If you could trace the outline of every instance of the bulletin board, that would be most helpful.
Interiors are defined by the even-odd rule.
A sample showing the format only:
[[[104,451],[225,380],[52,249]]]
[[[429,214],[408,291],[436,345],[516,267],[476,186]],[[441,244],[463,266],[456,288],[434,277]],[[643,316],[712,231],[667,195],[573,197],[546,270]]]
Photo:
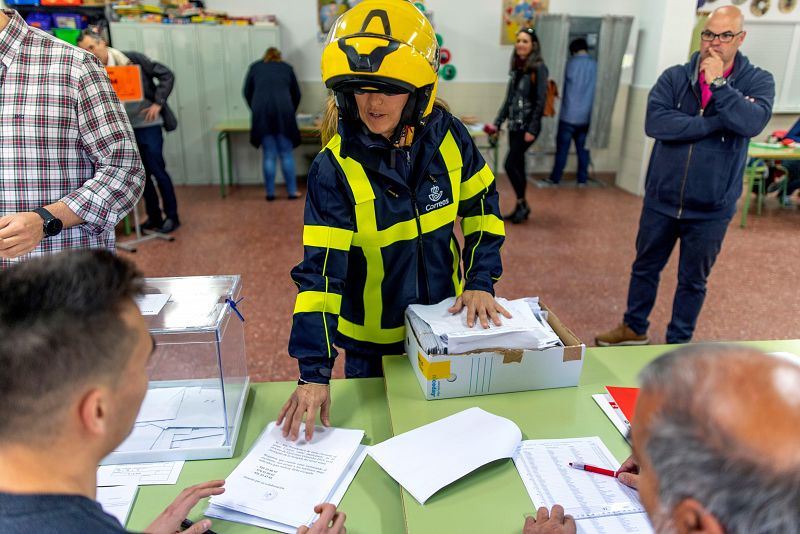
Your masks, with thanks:
[[[533,27],[536,15],[545,14],[549,12],[549,0],[503,0],[501,17],[502,17],[500,41],[500,45],[505,45],[514,44],[516,40],[516,34],[522,29],[528,27]]]
[[[113,88],[121,102],[138,102],[144,99],[140,65],[130,65],[126,66],[111,66],[105,67]]]

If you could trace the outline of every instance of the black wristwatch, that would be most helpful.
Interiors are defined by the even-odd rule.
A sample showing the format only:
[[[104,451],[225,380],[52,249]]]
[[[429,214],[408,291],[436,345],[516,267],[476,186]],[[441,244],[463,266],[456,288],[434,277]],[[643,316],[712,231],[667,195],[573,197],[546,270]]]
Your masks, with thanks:
[[[719,88],[727,84],[727,82],[726,78],[725,78],[721,76],[717,77],[711,82],[710,87],[714,88],[715,89]]]
[[[31,210],[43,219],[43,229],[45,237],[52,237],[57,235],[63,230],[63,222],[44,208],[38,208]]]

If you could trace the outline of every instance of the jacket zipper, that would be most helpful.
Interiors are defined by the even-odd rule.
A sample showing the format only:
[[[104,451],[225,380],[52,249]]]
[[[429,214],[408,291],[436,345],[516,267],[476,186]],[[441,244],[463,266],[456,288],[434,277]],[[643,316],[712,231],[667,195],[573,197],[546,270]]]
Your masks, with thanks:
[[[677,218],[680,219],[682,215],[683,209],[683,205],[686,183],[688,178],[688,174],[690,162],[694,146],[694,142],[690,146],[689,151],[686,162],[684,175],[682,180],[681,187],[679,202],[679,209],[677,214]],[[705,110],[702,107],[702,101],[698,98],[696,93],[693,87],[691,89],[692,93],[698,100],[698,104],[701,104],[699,115],[702,116]]]
[[[419,259],[422,265],[423,276],[426,288],[427,298],[430,302],[431,295],[427,272],[427,268],[424,253],[423,236],[422,232],[420,214],[417,202],[416,187],[410,189],[412,203],[415,215],[415,220],[418,232],[418,236],[417,238]],[[417,274],[416,295],[418,301],[419,299],[419,273],[417,269]],[[406,152],[406,157],[410,169],[410,153]]]

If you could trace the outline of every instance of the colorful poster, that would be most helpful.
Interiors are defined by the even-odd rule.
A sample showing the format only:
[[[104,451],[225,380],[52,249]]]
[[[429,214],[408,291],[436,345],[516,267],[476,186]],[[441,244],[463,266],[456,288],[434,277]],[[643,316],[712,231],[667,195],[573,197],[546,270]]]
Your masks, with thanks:
[[[317,0],[318,8],[318,17],[320,36],[324,39],[338,17],[349,9],[358,4],[362,0]]]
[[[549,0],[503,0],[503,5],[501,31],[500,41],[501,45],[507,45],[514,44],[516,40],[516,35],[522,28],[534,26],[534,19],[537,14],[547,13],[549,9]]]

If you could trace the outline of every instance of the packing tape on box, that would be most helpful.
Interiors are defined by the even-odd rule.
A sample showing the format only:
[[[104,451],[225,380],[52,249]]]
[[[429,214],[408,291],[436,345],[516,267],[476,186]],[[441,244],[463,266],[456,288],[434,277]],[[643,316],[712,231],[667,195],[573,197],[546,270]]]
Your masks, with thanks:
[[[423,376],[424,376],[429,380],[449,379],[451,375],[450,361],[434,362],[430,362],[424,357],[423,353],[418,351],[418,366]]]

